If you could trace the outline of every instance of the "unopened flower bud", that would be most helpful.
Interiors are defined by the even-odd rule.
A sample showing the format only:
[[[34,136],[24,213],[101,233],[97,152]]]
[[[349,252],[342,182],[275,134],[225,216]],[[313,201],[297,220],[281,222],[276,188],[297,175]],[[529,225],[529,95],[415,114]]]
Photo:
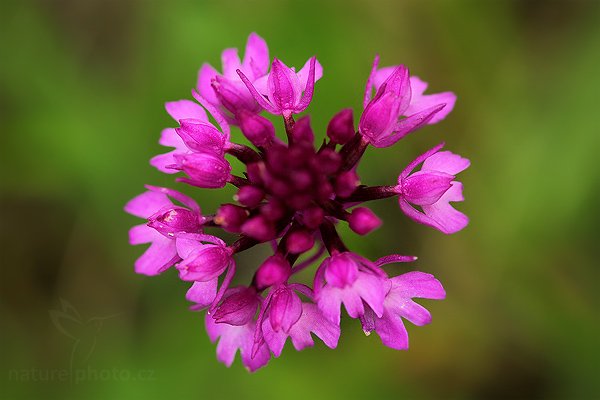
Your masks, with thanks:
[[[262,215],[258,215],[249,219],[241,226],[241,232],[257,240],[262,241],[266,241],[274,238],[276,233],[273,223],[266,218]]]
[[[365,235],[369,233],[380,226],[382,222],[369,208],[363,207],[356,207],[352,212],[347,218],[350,228],[355,232],[360,235]]]
[[[261,290],[271,286],[283,283],[288,279],[291,271],[291,267],[285,258],[281,254],[276,254],[266,259],[256,272],[255,283],[258,289]]]
[[[253,208],[257,206],[261,202],[265,195],[262,189],[251,185],[247,185],[240,188],[234,198],[237,201],[241,204],[247,207]]]
[[[187,232],[191,233],[201,231],[201,223],[199,220],[199,215],[191,210],[181,207],[174,206],[166,209],[162,209],[148,218],[148,225],[167,237],[171,237],[178,232]]]
[[[286,247],[289,252],[293,254],[300,254],[309,250],[313,247],[315,241],[314,236],[310,233],[304,230],[297,230],[290,233],[287,238],[286,243]]]
[[[179,179],[189,184],[203,188],[219,188],[224,187],[230,177],[231,167],[227,161],[222,156],[218,156],[208,153],[193,153],[189,154],[176,154],[174,157],[178,164],[178,168],[184,171],[190,178],[184,178]]]
[[[327,135],[333,143],[340,144],[345,144],[353,138],[355,134],[352,109],[344,109],[335,115],[330,121],[327,128]]]
[[[343,197],[348,197],[353,193],[360,182],[358,176],[354,170],[350,170],[342,173],[338,176],[335,182],[335,191],[338,196]]]
[[[243,134],[254,145],[258,147],[266,147],[274,141],[275,137],[275,129],[272,123],[266,118],[260,115],[245,110],[241,110],[237,115],[238,121]]]
[[[224,299],[213,315],[213,317],[217,323],[225,323],[230,325],[239,326],[245,325],[249,321],[255,316],[259,303],[259,297],[254,287],[240,287],[238,288],[230,289],[233,293]]]
[[[242,207],[231,204],[224,204],[219,207],[214,221],[219,225],[225,230],[229,232],[236,233],[240,232],[242,224],[247,220],[248,214],[246,210]]]
[[[310,123],[310,116],[306,115],[298,119],[294,125],[292,132],[292,136],[293,140],[298,142],[303,141],[309,143],[313,143],[314,139],[314,133]]]

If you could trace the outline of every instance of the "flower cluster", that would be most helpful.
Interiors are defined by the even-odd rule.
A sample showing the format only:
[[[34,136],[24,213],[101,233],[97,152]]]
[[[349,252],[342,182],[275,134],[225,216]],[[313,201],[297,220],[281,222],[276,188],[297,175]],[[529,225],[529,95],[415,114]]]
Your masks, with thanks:
[[[213,214],[204,214],[195,200],[173,189],[147,186],[147,191],[129,201],[124,210],[148,221],[130,230],[130,244],[151,243],[145,253],[134,263],[137,274],[156,275],[174,266],[182,280],[192,283],[186,296],[196,310],[206,309],[205,326],[211,341],[218,341],[217,358],[229,367],[239,351],[243,364],[252,372],[281,354],[288,337],[298,351],[314,344],[312,333],[329,347],[336,348],[340,334],[341,305],[350,317],[359,320],[366,335],[375,331],[386,346],[401,350],[409,348],[403,318],[419,326],[430,323],[431,314],[413,299],[443,299],[446,293],[439,281],[429,274],[415,271],[391,277],[382,268],[385,264],[412,262],[417,257],[389,255],[373,261],[347,249],[335,227],[345,221],[356,234],[366,235],[381,225],[381,221],[363,202],[397,196],[400,208],[409,218],[450,235],[467,226],[468,218],[449,204],[463,200],[461,183],[454,179],[470,165],[468,160],[436,146],[413,160],[399,175],[397,184],[388,186],[367,186],[360,184],[357,166],[367,147],[388,147],[422,126],[439,122],[452,110],[456,99],[453,93],[424,94],[428,84],[412,75],[404,65],[379,69],[377,57],[367,82],[364,105],[356,130],[352,109],[343,109],[328,122],[326,137],[317,148],[309,116],[293,118],[311,103],[316,82],[322,77],[322,65],[312,56],[298,72],[275,57],[271,62],[266,42],[254,33],[249,36],[243,60],[233,48],[222,52],[222,73],[205,63],[200,70],[196,89],[191,90],[194,100],[166,102],[166,110],[179,127],[163,129],[159,143],[173,150],[150,159],[153,166],[166,174],[184,173],[177,180],[199,188],[216,189],[229,184],[238,188],[233,203],[222,204]],[[257,267],[250,283],[232,286],[236,270],[236,255],[261,243],[272,247],[273,254]],[[282,116],[287,141],[277,138],[274,125],[260,113],[264,111]],[[295,274],[317,263],[312,287],[293,280]],[[237,126],[252,146],[231,142],[230,126]],[[247,170],[241,177],[233,174],[228,158],[238,158]],[[237,239],[229,244],[212,234],[219,229],[234,234]],[[216,124],[210,123],[207,110]]]

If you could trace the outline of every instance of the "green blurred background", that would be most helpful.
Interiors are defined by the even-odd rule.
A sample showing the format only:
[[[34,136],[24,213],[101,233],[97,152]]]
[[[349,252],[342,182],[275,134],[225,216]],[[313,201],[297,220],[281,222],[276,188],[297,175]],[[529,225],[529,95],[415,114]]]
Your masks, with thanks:
[[[187,396],[194,398],[292,399],[383,398],[414,399],[599,399],[600,346],[598,248],[600,169],[597,164],[600,147],[600,3],[596,1],[276,1],[229,1],[5,0],[0,3],[0,227],[2,270],[0,304],[0,385],[2,398],[118,399]],[[368,151],[360,170],[363,182],[381,184],[393,182],[404,165],[424,150],[445,139],[448,148],[472,159],[472,167],[461,175],[467,201],[457,206],[472,218],[468,229],[449,237],[404,218],[393,200],[380,201],[373,207],[386,224],[364,241],[347,230],[344,234],[350,247],[373,258],[393,252],[419,255],[416,268],[436,274],[449,293],[445,302],[423,301],[433,314],[433,324],[422,328],[408,327],[412,345],[408,353],[385,349],[375,335],[366,338],[355,321],[343,320],[343,336],[335,352],[320,344],[299,353],[287,346],[283,356],[253,375],[246,372],[238,360],[229,370],[215,360],[215,348],[204,332],[201,315],[187,311],[186,287],[172,270],[154,279],[133,274],[132,264],[144,249],[127,245],[127,229],[138,221],[121,210],[126,201],[143,190],[143,183],[172,186],[172,179],[149,167],[148,158],[164,150],[156,143],[162,127],[174,125],[162,107],[165,101],[188,98],[203,60],[219,65],[220,51],[226,47],[242,48],[250,31],[256,31],[268,41],[272,54],[297,67],[315,53],[326,69],[309,110],[315,128],[323,131],[329,118],[342,107],[353,107],[358,115],[365,80],[374,54],[380,52],[383,65],[404,63],[429,83],[431,91],[454,90],[460,98],[453,113],[442,123],[428,127],[384,151]],[[73,305],[83,319],[110,316],[100,327],[89,322],[81,336],[91,350],[83,382],[71,382],[48,372],[68,369],[74,342],[52,323],[49,311],[61,309],[61,298]],[[179,185],[209,210],[232,195],[232,189],[212,193]],[[266,251],[258,250],[240,260],[251,271]],[[402,265],[391,268],[400,273],[414,267]]]

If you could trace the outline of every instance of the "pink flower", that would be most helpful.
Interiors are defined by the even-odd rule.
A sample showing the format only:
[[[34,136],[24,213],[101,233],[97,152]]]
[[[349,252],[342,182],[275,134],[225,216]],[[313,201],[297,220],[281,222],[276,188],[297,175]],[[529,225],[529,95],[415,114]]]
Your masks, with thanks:
[[[454,105],[457,96],[450,92],[433,95],[422,95],[427,85],[417,78],[410,78],[408,69],[403,65],[385,68],[377,71],[378,59],[376,57],[367,85],[364,102],[364,110],[359,123],[359,131],[368,142],[376,147],[389,147],[405,136],[427,124],[431,124],[440,121],[450,112]],[[373,85],[377,90],[374,98],[370,99]]]
[[[266,80],[264,78],[253,83],[240,69],[238,72],[242,80],[254,98],[264,109],[273,114],[282,115],[287,118],[294,114],[300,113],[306,109],[312,99],[315,82],[322,77],[322,68],[316,59],[316,57],[312,57],[297,74],[294,68],[289,68],[281,61],[276,58],[273,61],[270,72]]]
[[[177,245],[177,251],[182,260],[177,266],[181,280],[188,281],[209,281],[218,278],[233,262],[232,256],[233,252],[231,248],[227,247],[224,242],[217,238],[209,235],[201,235],[201,240],[207,241],[212,239],[213,243],[205,244],[193,239],[192,235],[183,235],[178,238]]]
[[[339,326],[340,320],[340,307],[342,302],[351,318],[357,318],[363,315],[365,302],[379,316],[383,314],[384,286],[387,275],[370,261],[350,252],[344,252],[330,257],[324,260],[316,274],[314,283],[315,297],[319,308],[325,317]]]
[[[419,127],[440,121],[453,109],[456,98],[452,92],[425,95],[426,83],[410,75],[406,66],[379,69],[376,57],[365,91],[363,112],[356,130],[352,110],[347,108],[334,115],[327,127],[312,126],[309,114],[296,118],[312,101],[316,81],[322,77],[322,67],[314,56],[297,72],[275,57],[271,63],[266,42],[254,33],[249,36],[242,61],[235,48],[222,51],[223,73],[204,63],[199,73],[197,87],[190,92],[197,103],[187,100],[166,103],[166,109],[180,126],[163,130],[160,143],[175,149],[152,159],[150,163],[165,173],[182,172],[187,176],[175,179],[203,189],[220,189],[230,183],[234,197],[203,217],[196,202],[176,191],[152,187],[126,204],[126,211],[149,221],[130,230],[131,244],[150,243],[149,249],[134,263],[137,272],[154,276],[175,264],[180,279],[190,284],[186,296],[192,310],[206,309],[205,327],[212,342],[218,341],[217,358],[229,367],[239,349],[242,362],[251,372],[267,364],[272,354],[279,358],[288,337],[297,351],[314,345],[313,333],[332,349],[339,341],[342,304],[351,318],[359,319],[366,334],[375,330],[387,346],[400,349],[409,347],[402,317],[420,326],[431,321],[428,311],[412,301],[413,297],[444,298],[442,285],[430,275],[413,272],[390,279],[381,267],[390,263],[415,261],[415,256],[388,255],[373,262],[349,250],[338,230],[341,224],[358,234],[367,236],[384,222],[362,203],[398,196],[401,209],[412,219],[450,234],[465,227],[468,218],[450,206],[451,201],[462,201],[462,188],[455,175],[469,166],[469,161],[449,152],[440,152],[441,144],[414,160],[392,185],[368,186],[361,182],[357,167],[368,146],[388,147]],[[256,264],[244,259],[244,273],[238,274],[239,286],[231,287],[236,271],[236,255],[261,244],[271,252]],[[312,288],[298,282],[295,278],[311,266],[316,266]],[[260,114],[263,110],[280,116],[287,141],[282,140],[272,119]],[[230,122],[238,125],[243,135],[230,136]],[[227,240],[204,233],[205,226]],[[219,126],[208,122],[207,111]],[[247,138],[247,145],[231,140]],[[330,255],[319,265],[325,251]],[[412,172],[421,163],[421,171]]]
[[[205,98],[211,103],[225,113],[230,123],[236,123],[236,116],[242,109],[256,114],[261,111],[261,107],[255,100],[237,74],[236,70],[241,70],[248,78],[250,82],[255,82],[259,79],[266,76],[270,64],[269,51],[266,43],[257,33],[251,33],[248,38],[243,61],[240,61],[237,50],[232,48],[223,51],[222,56],[223,74],[218,73],[210,64],[204,64],[200,70],[198,76],[197,88],[201,96]]]
[[[386,284],[387,289],[383,307],[383,315],[378,315],[372,310],[368,308],[361,320],[364,332],[368,335],[374,330],[380,337],[384,345],[397,350],[404,350],[408,348],[408,335],[401,318],[406,319],[418,326],[422,326],[431,323],[431,316],[428,310],[413,301],[412,298],[445,299],[445,292],[440,282],[431,275],[416,271],[403,274],[389,279]]]
[[[424,93],[427,88],[428,84],[416,76],[410,76],[409,80],[410,86],[410,102],[408,107],[405,111],[403,115],[408,116],[420,113],[421,111],[444,104],[446,105],[428,120],[427,124],[434,124],[444,119],[454,108],[456,101],[456,95],[451,91],[425,95]],[[377,71],[373,79],[373,85],[377,91],[383,84],[393,73],[397,66],[383,67]]]
[[[358,207],[353,209],[347,220],[351,229],[360,235],[365,235],[371,232],[381,226],[382,222],[369,208],[363,207]]]
[[[229,135],[222,133],[209,122],[195,119],[180,119],[180,127],[175,129],[176,132],[183,141],[187,148],[193,152],[208,153],[219,156],[223,156],[227,150],[232,146],[229,140]]]
[[[302,312],[302,303],[299,296],[288,285],[282,284],[273,288],[270,296],[269,311],[269,319],[272,330],[276,332],[282,331],[288,333],[294,324],[300,319]]]
[[[426,152],[409,164],[399,176],[396,191],[399,195],[399,203],[402,210],[406,215],[417,222],[430,226],[446,234],[450,234],[460,231],[468,224],[468,217],[451,206],[448,202],[463,201],[462,188],[462,183],[454,181],[455,175],[469,167],[470,161],[448,151],[438,152],[444,146],[441,144]],[[421,170],[411,174],[412,170],[420,163],[423,163]],[[414,208],[411,204],[421,206],[422,212]]]
[[[209,153],[190,153],[188,154],[174,154],[175,164],[170,167],[184,172],[189,178],[179,178],[176,180],[195,186],[203,188],[223,188],[231,177],[231,166],[223,156]]]
[[[181,280],[194,282],[186,294],[186,299],[196,304],[190,308],[197,310],[210,306],[210,310],[214,310],[227,291],[235,273],[235,263],[232,256],[233,250],[220,239],[211,235],[182,233],[177,236],[176,249],[181,261],[177,266]],[[226,272],[219,289],[218,285],[219,277]]]
[[[177,253],[175,234],[179,232],[201,232],[203,220],[200,208],[194,200],[174,190],[159,187],[147,186],[148,191],[144,192],[128,202],[125,207],[125,211],[138,217],[149,219],[149,223],[135,226],[129,231],[129,240],[132,245],[147,243],[152,243],[146,251],[135,263],[135,271],[140,274],[151,275],[157,275],[172,266],[181,259]],[[177,206],[168,198],[170,197],[184,204],[187,208]]]
[[[168,167],[175,164],[174,154],[188,154],[190,150],[184,141],[178,134],[174,128],[167,128],[162,131],[159,144],[168,147],[176,148],[168,153],[157,155],[150,160],[150,164],[162,172],[169,174],[177,173],[177,170]],[[178,100],[180,101],[169,102],[165,103],[165,107],[170,116],[177,122],[183,119],[190,119],[209,124],[207,114],[201,106],[190,100]]]
[[[217,359],[228,367],[232,365],[236,354],[239,349],[242,362],[247,369],[252,372],[267,364],[270,358],[269,350],[265,342],[257,346],[253,356],[254,338],[254,334],[256,327],[256,320],[251,320],[241,326],[226,324],[228,323],[218,323],[208,314],[205,315],[205,324],[208,335],[212,342],[218,341],[216,352],[217,354]]]
[[[216,323],[225,323],[231,325],[240,326],[245,325],[254,319],[257,310],[260,304],[262,299],[253,286],[248,287],[242,286],[234,288],[230,288],[225,295],[224,299],[212,315]]]
[[[265,341],[275,357],[280,357],[287,338],[290,337],[295,350],[300,351],[307,347],[313,346],[314,342],[311,336],[311,332],[321,339],[329,348],[336,348],[341,333],[340,327],[327,319],[315,304],[306,302],[301,302],[301,314],[299,318],[291,327],[288,331],[282,329],[278,330],[273,329],[270,318],[266,318],[262,324],[262,328]]]

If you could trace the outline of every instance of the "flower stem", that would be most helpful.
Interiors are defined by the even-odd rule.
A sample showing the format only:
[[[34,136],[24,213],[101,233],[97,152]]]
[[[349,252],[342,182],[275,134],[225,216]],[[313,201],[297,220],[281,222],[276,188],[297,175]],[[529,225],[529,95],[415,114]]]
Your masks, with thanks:
[[[395,186],[374,186],[370,187],[366,186],[360,186],[348,197],[337,200],[343,201],[345,203],[362,202],[366,201],[382,199],[392,197],[398,195],[397,190]]]
[[[320,226],[321,235],[326,248],[330,255],[348,251],[347,247],[345,246],[335,228],[334,224],[330,220],[326,219]]]
[[[353,139],[342,147],[340,154],[343,160],[341,170],[346,171],[350,170],[355,167],[360,159],[363,155],[367,148],[369,143],[367,142],[361,134],[357,132]]]

